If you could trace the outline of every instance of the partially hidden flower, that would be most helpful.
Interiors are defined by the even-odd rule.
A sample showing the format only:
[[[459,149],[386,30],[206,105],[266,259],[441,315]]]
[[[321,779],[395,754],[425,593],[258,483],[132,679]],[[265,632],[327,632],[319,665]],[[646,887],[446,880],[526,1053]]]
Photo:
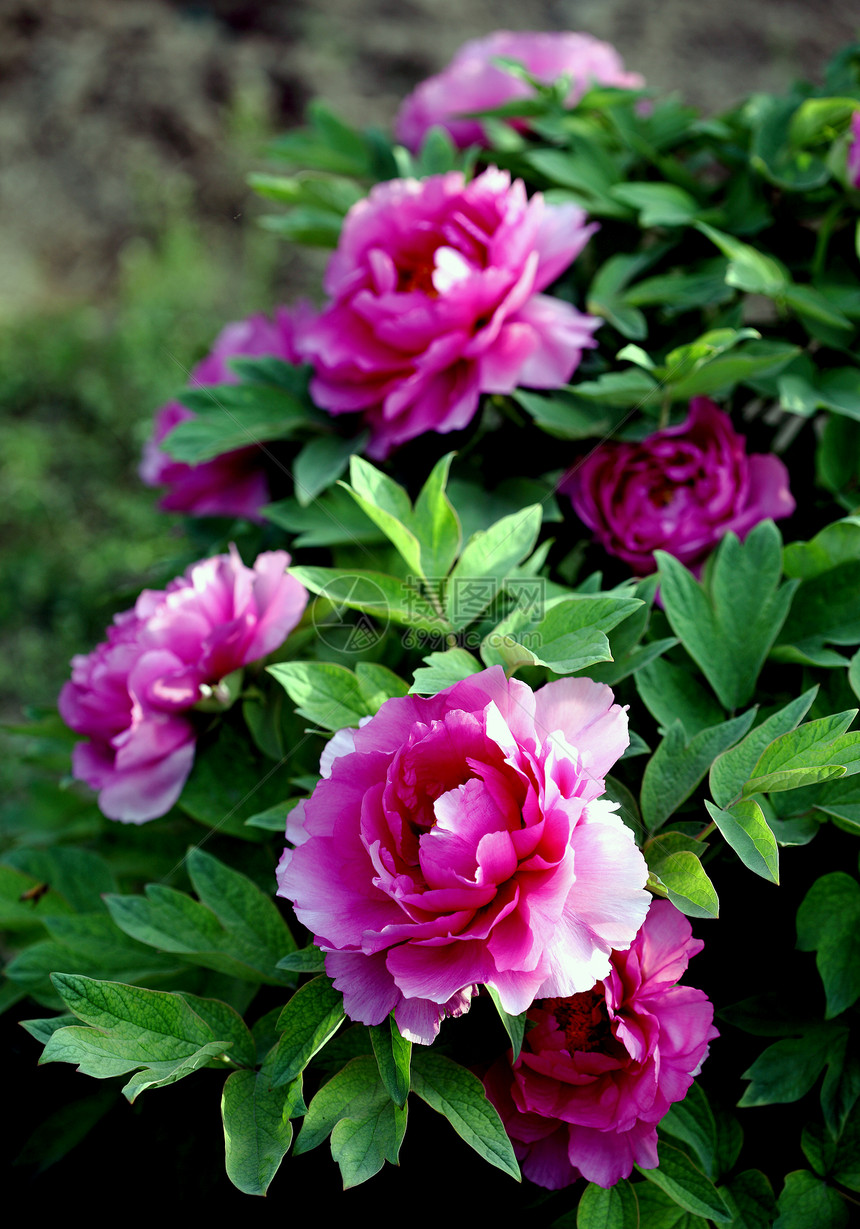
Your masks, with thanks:
[[[506,103],[534,96],[530,85],[493,61],[499,56],[518,62],[538,81],[548,86],[565,75],[570,81],[565,104],[572,108],[592,85],[597,84],[636,89],[645,83],[639,74],[626,71],[619,53],[610,45],[585,33],[557,32],[498,31],[486,37],[465,42],[446,69],[422,82],[404,101],[395,120],[395,137],[414,153],[419,150],[431,126],[445,127],[458,148],[487,143],[485,130],[480,119],[464,118],[468,113],[494,109]],[[523,129],[528,123],[514,118],[512,126]]]
[[[852,115],[850,126],[850,137],[847,156],[847,171],[848,179],[852,187],[860,189],[860,110],[855,110]]]
[[[340,732],[326,750],[316,791],[292,814],[288,834],[298,847],[286,850],[278,871],[279,893],[293,902],[297,919],[312,932],[351,1019],[377,1025],[393,1010],[401,1033],[415,1042],[431,1044],[444,1017],[464,1014],[478,985],[493,986],[507,1012],[521,1014],[536,997],[585,992],[609,972],[611,950],[630,945],[648,909],[647,870],[641,853],[604,792],[606,773],[628,744],[627,718],[608,687],[583,678],[554,681],[535,692],[494,666],[429,698],[391,698],[359,729]]]
[[[301,618],[308,594],[296,579],[284,573],[290,558],[283,550],[260,554],[252,569],[244,565],[234,547],[228,553],[195,564],[161,591],[143,590],[133,609],[116,616],[105,640],[90,653],[72,659],[72,677],[59,694],[59,711],[67,726],[90,740],[76,745],[73,754],[73,774],[99,792],[99,808],[109,818],[138,824],[165,814],[177,800],[193,764],[197,728],[188,710],[216,692],[219,683],[239,668],[266,656],[280,646]]]
[[[728,415],[705,396],[692,399],[687,419],[681,424],[656,431],[638,443],[612,441],[600,444],[567,474],[559,489],[570,497],[575,512],[607,552],[625,561],[639,576],[655,571],[654,550],[669,552],[696,573],[722,537],[730,530],[742,538],[761,520],[787,518],[796,506],[789,490],[787,468],[775,455],[747,455],[745,437],[734,430]]]
[[[259,521],[259,509],[272,499],[259,442],[193,465],[174,460],[159,445],[177,425],[194,417],[194,412],[175,400],[167,403],[156,412],[152,436],[145,445],[138,475],[147,486],[169,488],[158,504],[163,510],[201,517],[210,516],[238,517]],[[289,363],[300,363],[296,342],[313,314],[303,303],[294,309],[277,308],[272,319],[262,313],[228,324],[218,336],[210,353],[194,367],[188,383],[192,388],[239,382],[229,363],[232,358],[275,357]]]
[[[647,1169],[658,1167],[656,1126],[673,1103],[683,1099],[708,1054],[710,1041],[719,1035],[713,1025],[713,1006],[701,990],[676,984],[703,943],[692,938],[689,922],[669,901],[654,900],[640,932],[627,950],[613,952],[610,974],[590,990],[569,997],[547,997],[529,1010],[523,1048],[513,1065],[509,1054],[491,1067],[484,1079],[487,1094],[498,1110],[528,1179],[550,1189],[560,1189],[580,1177],[606,1188],[629,1176],[634,1165]]]
[[[596,228],[577,205],[548,205],[539,193],[528,199],[522,181],[511,182],[508,172],[490,168],[468,183],[461,172],[381,183],[347,213],[338,248],[329,261],[324,284],[331,301],[302,337],[302,354],[316,368],[310,391],[316,403],[334,414],[361,412],[373,435],[367,453],[383,459],[393,448],[427,431],[448,432],[466,427],[475,413],[481,393],[510,393],[517,385],[552,388],[567,382],[601,322],[560,300],[540,293],[566,270]]]

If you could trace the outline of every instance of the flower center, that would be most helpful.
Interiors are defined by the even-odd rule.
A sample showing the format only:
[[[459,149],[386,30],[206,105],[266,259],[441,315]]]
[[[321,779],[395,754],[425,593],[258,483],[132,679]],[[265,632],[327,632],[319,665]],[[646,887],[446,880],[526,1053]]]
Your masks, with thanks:
[[[565,998],[544,999],[543,1008],[554,1016],[557,1026],[564,1032],[569,1052],[603,1050],[612,1039],[611,1027],[606,1006],[602,983],[598,982],[593,989]]]

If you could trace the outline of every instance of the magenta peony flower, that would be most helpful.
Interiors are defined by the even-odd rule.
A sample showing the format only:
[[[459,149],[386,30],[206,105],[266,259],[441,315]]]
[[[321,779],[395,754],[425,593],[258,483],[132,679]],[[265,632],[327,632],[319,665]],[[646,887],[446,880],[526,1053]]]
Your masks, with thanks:
[[[366,1024],[381,1023],[393,1009],[402,1035],[422,1044],[431,1044],[443,1017],[465,1013],[478,983],[495,987],[507,1012],[520,1013],[539,995],[565,995],[585,991],[608,972],[610,951],[630,945],[648,909],[647,865],[604,792],[604,775],[628,744],[626,716],[607,687],[582,678],[554,681],[535,692],[494,666],[427,699],[410,696],[388,700],[362,728],[338,734],[322,764],[323,777],[300,813],[292,812],[290,837],[301,844],[285,853],[278,870],[279,890],[326,954],[326,970],[343,994],[347,1015]]]
[[[65,724],[91,741],[77,744],[73,753],[73,774],[99,792],[99,807],[108,818],[139,823],[164,815],[177,800],[193,764],[196,728],[188,711],[230,673],[276,650],[301,618],[308,594],[298,581],[284,573],[290,558],[283,550],[261,554],[252,569],[244,566],[234,546],[229,553],[195,564],[161,591],[143,590],[133,609],[116,616],[105,641],[88,654],[73,658],[71,679],[60,692],[59,709]]]
[[[860,111],[854,111],[850,125],[851,139],[848,147],[847,162],[847,173],[850,184],[855,188],[860,188]]]
[[[176,425],[194,417],[194,413],[177,401],[170,401],[156,412],[153,434],[145,446],[138,475],[146,485],[169,487],[159,504],[163,510],[198,516],[236,516],[259,521],[258,510],[272,498],[261,452],[256,443],[195,465],[174,460],[158,446]],[[290,363],[301,362],[296,347],[300,334],[311,318],[310,308],[302,304],[293,309],[278,308],[272,321],[262,313],[227,325],[218,336],[211,351],[192,371],[188,385],[196,387],[238,382],[238,378],[227,363],[232,358],[273,356]]]
[[[796,508],[788,487],[788,474],[784,463],[773,455],[747,455],[745,438],[733,429],[729,416],[705,396],[692,399],[686,422],[654,432],[640,443],[612,442],[600,444],[565,477],[559,489],[570,497],[575,512],[607,552],[624,560],[639,575],[655,571],[654,550],[668,551],[697,574],[706,557],[729,530],[743,538],[760,520],[785,518]]]
[[[560,1189],[580,1177],[608,1188],[631,1173],[634,1164],[647,1169],[658,1166],[656,1125],[674,1102],[683,1099],[708,1053],[710,1041],[719,1035],[712,1025],[714,1008],[701,990],[676,984],[703,943],[692,938],[689,922],[669,901],[655,900],[639,933],[627,951],[614,951],[609,975],[592,989],[567,997],[549,997],[531,1008],[522,1051],[511,1068],[510,1055],[498,1061],[485,1076],[486,1093],[500,1114],[528,1179],[550,1189]]]
[[[333,413],[362,412],[373,433],[368,454],[382,459],[398,445],[429,430],[447,432],[464,428],[474,416],[481,393],[507,393],[517,386],[554,387],[568,380],[601,322],[562,301],[539,293],[563,273],[596,228],[576,205],[548,206],[539,193],[528,200],[521,180],[512,184],[508,173],[492,167],[467,184],[460,171],[418,180],[396,180],[379,184],[347,213],[339,245],[326,272],[325,288],[332,301],[302,338],[302,353],[316,368],[310,391],[318,404]]]
[[[493,109],[514,100],[534,96],[530,86],[493,62],[494,56],[515,60],[542,84],[550,84],[565,75],[571,79],[566,102],[572,108],[593,83],[628,88],[639,88],[645,83],[639,74],[625,71],[619,53],[610,45],[584,33],[554,33],[497,31],[489,36],[464,43],[446,70],[425,80],[404,101],[395,120],[395,137],[412,152],[418,152],[429,129],[434,125],[446,128],[458,148],[487,142],[480,120],[457,118],[471,112]],[[525,121],[513,120],[513,126],[523,130],[528,125]]]

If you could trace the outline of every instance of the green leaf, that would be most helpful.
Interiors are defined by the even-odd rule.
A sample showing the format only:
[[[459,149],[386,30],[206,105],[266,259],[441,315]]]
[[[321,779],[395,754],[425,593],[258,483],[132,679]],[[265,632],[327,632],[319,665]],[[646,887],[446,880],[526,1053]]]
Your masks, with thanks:
[[[717,1131],[716,1122],[705,1094],[699,1083],[693,1083],[682,1100],[673,1104],[660,1123],[661,1134],[666,1132],[692,1147],[695,1151],[707,1176],[714,1181],[719,1175],[717,1160]]]
[[[603,594],[598,595],[578,594],[553,603],[539,621],[530,620],[525,612],[517,611],[499,624],[483,641],[481,651],[485,664],[504,663],[509,671],[516,665],[535,664],[547,666],[558,674],[568,674],[585,669],[597,662],[611,660],[610,646],[606,633],[643,605],[640,599]]]
[[[650,832],[659,828],[692,793],[718,756],[747,732],[755,716],[754,709],[749,711],[719,725],[701,731],[688,741],[680,721],[674,722],[646,766],[642,781],[641,796],[641,807],[643,819]]]
[[[680,850],[669,854],[657,863],[654,869],[671,902],[682,912],[689,916],[704,918],[716,918],[719,914],[719,902],[717,894],[698,857],[692,851]]]
[[[303,949],[289,953],[280,960],[277,967],[288,970],[306,973],[316,973],[325,971],[325,955],[316,947],[312,945]]]
[[[724,706],[731,711],[746,703],[753,693],[757,677],[787,615],[796,582],[778,587],[781,569],[780,536],[772,522],[763,521],[753,529],[742,545],[734,534],[727,534],[714,556],[710,579],[710,595],[672,555],[656,551],[661,576],[661,595],[671,627],[702,670]]]
[[[785,1039],[768,1046],[743,1075],[751,1081],[738,1104],[743,1107],[796,1101],[810,1091],[828,1061],[829,1044],[843,1036],[842,1031],[831,1025],[818,1025],[807,1029],[801,1037]]]
[[[9,850],[4,856],[4,864],[0,869],[5,876],[10,866],[17,873],[29,876],[26,882],[14,875],[1,894],[6,898],[0,908],[11,913],[10,921],[0,914],[0,923],[14,925],[19,921],[27,921],[35,914],[39,919],[44,914],[74,912],[87,913],[101,908],[101,894],[116,890],[116,883],[110,868],[104,859],[91,851],[69,846],[56,846],[51,848],[22,848]],[[19,887],[19,894],[45,884],[49,889],[38,901],[14,899],[20,909],[10,910],[9,896]]]
[[[634,1189],[628,1181],[622,1180],[613,1187],[605,1189],[592,1183],[587,1184],[581,1196],[576,1213],[576,1229],[639,1229],[640,1220],[637,1197]]]
[[[296,498],[300,506],[306,507],[314,501],[318,495],[334,483],[345,470],[351,457],[365,445],[369,437],[366,432],[346,440],[337,436],[323,435],[308,441],[296,455],[292,468]]]
[[[381,1080],[392,1101],[401,1108],[405,1106],[410,1088],[410,1071],[412,1043],[401,1036],[392,1013],[384,1024],[370,1027],[371,1041]]]
[[[498,990],[493,986],[487,984],[486,988],[495,1006],[499,1016],[511,1042],[512,1050],[512,1061],[516,1060],[520,1053],[525,1032],[526,1017],[524,1012],[517,1016],[511,1016],[503,1008]]]
[[[844,775],[852,775],[860,771],[860,732],[846,733],[848,727],[857,715],[857,709],[851,709],[842,713],[809,722],[774,739],[764,750],[753,768],[751,777],[744,787],[745,794],[759,793],[802,786]]]
[[[497,1112],[487,1099],[481,1082],[470,1072],[445,1057],[422,1048],[413,1054],[412,1085],[417,1095],[434,1109],[446,1117],[460,1137],[487,1162],[520,1181],[520,1172],[512,1146]]]
[[[735,804],[728,810],[722,810],[706,800],[705,805],[712,819],[726,841],[750,870],[774,883],[779,884],[778,851],[776,840],[766,820],[758,803],[751,799],[746,799]]]
[[[857,594],[860,589],[860,560],[844,563],[801,583],[793,600],[791,611],[780,634],[774,655],[783,657],[786,645],[820,650],[825,644],[852,645],[860,644],[860,615],[858,611]],[[834,664],[844,665],[844,660],[838,659]]]
[[[161,446],[172,458],[194,465],[234,450],[292,436],[300,429],[318,426],[319,412],[314,410],[310,403],[283,388],[252,383],[243,383],[183,389],[179,400],[194,412],[194,417],[181,422],[168,433]]]
[[[221,1103],[221,1111],[224,1129],[226,1170],[230,1181],[243,1193],[264,1196],[292,1140],[291,1101],[292,1088],[271,1088],[263,1075],[247,1070],[233,1072],[225,1082]]]
[[[651,1183],[643,1182],[637,1184],[632,1188],[637,1194],[639,1218],[637,1229],[709,1229],[710,1222],[685,1210],[673,1198]]]
[[[850,1224],[848,1208],[837,1191],[827,1185],[808,1170],[799,1170],[787,1173],[784,1187],[779,1197],[777,1208],[779,1214],[773,1224],[773,1229],[809,1229],[813,1225],[828,1229],[842,1229]]]
[[[350,465],[351,486],[346,487],[366,515],[375,522],[397,549],[412,573],[419,576],[423,575],[421,565],[421,547],[413,528],[413,511],[407,492],[387,476],[359,456],[353,456]]]
[[[773,297],[784,291],[790,280],[784,266],[774,259],[763,254],[753,247],[702,222],[695,225],[704,234],[730,259],[725,279],[728,284],[746,292]]]
[[[307,1064],[335,1033],[345,1017],[342,994],[334,989],[331,980],[325,976],[318,976],[300,988],[291,998],[282,1011],[277,1027],[283,1034],[276,1046],[267,1058],[265,1069],[274,1088],[290,1083],[302,1072]]]
[[[803,951],[816,951],[816,964],[824,986],[827,1000],[826,1018],[831,1019],[852,1006],[860,996],[860,884],[843,872],[834,872],[820,877],[807,892],[797,914],[798,948]]]
[[[719,1224],[726,1224],[732,1221],[731,1212],[714,1185],[693,1163],[683,1152],[661,1139],[658,1145],[659,1164],[656,1169],[638,1169],[641,1174],[671,1197],[679,1206],[695,1215],[709,1218]]]
[[[741,742],[723,753],[714,761],[709,777],[709,785],[712,795],[719,806],[725,808],[735,799],[739,798],[761,755],[774,739],[793,730],[807,713],[817,694],[819,687],[815,686],[773,714],[749,732]]]
[[[542,514],[540,505],[533,505],[514,514],[504,517],[488,529],[472,534],[449,578],[446,601],[446,611],[449,623],[454,630],[459,630],[480,616],[510,573],[533,550],[542,521]]]
[[[690,670],[664,660],[658,660],[647,664],[634,674],[634,681],[641,698],[664,732],[677,720],[681,722],[688,739],[704,729],[718,725],[724,718],[723,710],[711,693]]]
[[[377,572],[356,569],[347,572],[334,568],[295,566],[289,572],[314,593],[321,594],[336,607],[362,611],[384,622],[390,621],[444,635],[452,630],[440,611],[430,602],[416,584],[397,577]]]
[[[78,1063],[78,1069],[99,1079],[142,1069],[122,1090],[131,1101],[144,1088],[172,1083],[223,1054],[232,1044],[228,1038],[220,1038],[183,996],[67,974],[54,974],[51,981],[65,1004],[90,1028],[73,1026],[54,1031],[46,1046],[40,1062],[64,1061]]]
[[[612,433],[625,417],[626,409],[608,405],[597,405],[592,401],[562,390],[545,395],[517,389],[511,395],[513,400],[530,414],[541,429],[552,436],[563,439],[590,439]],[[590,308],[595,314],[604,314],[617,328],[622,319],[611,318],[605,306],[601,312]]]
[[[424,576],[438,579],[447,576],[460,550],[462,535],[459,519],[445,491],[453,453],[449,453],[437,462],[430,474],[415,503],[413,524],[415,533],[420,545],[421,568]]]
[[[260,512],[269,521],[295,536],[293,545],[300,548],[343,544],[360,545],[383,541],[382,532],[360,509],[346,490],[339,486],[333,486],[306,507],[301,506],[296,499],[290,498],[266,505]]]
[[[673,184],[641,182],[615,185],[611,190],[611,196],[639,211],[639,224],[643,229],[655,226],[681,226],[690,224],[702,212],[699,203],[687,192]]]
[[[370,713],[356,675],[346,667],[329,662],[308,662],[280,662],[266,669],[281,684],[295,705],[297,714],[327,730],[336,731],[345,727],[357,727],[362,717]]]
[[[466,649],[454,648],[439,652],[433,652],[423,659],[428,665],[414,669],[414,683],[409,692],[424,695],[433,695],[481,670],[482,666]]]
[[[280,957],[296,946],[288,926],[271,897],[264,893],[251,879],[195,846],[187,854],[186,867],[194,889],[202,903],[212,910],[225,929],[252,947],[257,947],[277,965]]]
[[[362,1055],[353,1059],[322,1086],[312,1101],[293,1150],[296,1156],[317,1146],[331,1133],[332,1155],[340,1166],[345,1188],[359,1184],[371,1177],[382,1168],[385,1160],[396,1165],[406,1124],[406,1111],[393,1103],[379,1077],[376,1059],[371,1055]]]
[[[733,1229],[771,1229],[776,1211],[776,1202],[770,1182],[760,1170],[747,1170],[731,1178],[723,1192],[727,1202],[735,1214]]]

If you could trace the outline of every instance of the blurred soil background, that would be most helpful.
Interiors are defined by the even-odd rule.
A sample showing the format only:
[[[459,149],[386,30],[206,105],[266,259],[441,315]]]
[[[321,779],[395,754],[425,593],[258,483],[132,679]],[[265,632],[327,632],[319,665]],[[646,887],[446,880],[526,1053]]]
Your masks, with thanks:
[[[175,518],[156,511],[154,496],[136,478],[137,461],[155,408],[172,394],[224,322],[313,290],[322,265],[286,247],[255,224],[264,209],[245,188],[245,173],[262,167],[266,137],[300,122],[306,102],[319,93],[353,124],[390,124],[399,101],[420,79],[444,66],[461,42],[498,28],[584,30],[616,44],[628,66],[659,91],[674,91],[708,111],[720,110],[754,89],[779,89],[798,76],[818,81],[827,58],[860,33],[860,0],[725,0],[721,4],[676,0],[329,0],[0,0],[0,538],[4,571],[0,588],[0,718],[19,721],[24,707],[52,705],[73,653],[90,650],[114,611],[131,605],[141,586],[164,584],[182,550]]]

